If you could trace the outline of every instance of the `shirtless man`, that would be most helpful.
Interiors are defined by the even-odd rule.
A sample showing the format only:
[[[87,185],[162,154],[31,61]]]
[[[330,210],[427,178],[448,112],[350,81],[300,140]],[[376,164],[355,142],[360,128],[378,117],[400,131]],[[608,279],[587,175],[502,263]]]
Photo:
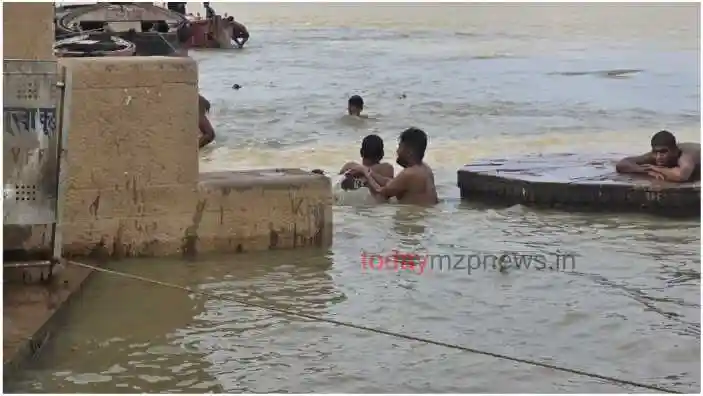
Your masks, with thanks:
[[[651,140],[652,151],[639,156],[624,158],[616,164],[616,172],[626,174],[646,174],[658,180],[680,183],[698,181],[700,180],[700,143],[677,143],[673,134],[667,131],[660,131],[653,136]]]
[[[404,204],[424,205],[425,206],[437,204],[438,198],[435,186],[433,172],[429,166],[425,164],[423,160],[427,145],[427,136],[424,131],[417,128],[409,128],[400,135],[399,144],[397,151],[397,163],[404,168],[396,177],[386,177],[375,172],[370,167],[356,166],[354,170],[363,173],[366,177],[369,188],[385,199],[396,197],[399,203]]]
[[[199,105],[198,124],[200,132],[199,143],[199,148],[202,148],[213,141],[215,137],[214,129],[211,124],[207,117],[207,113],[209,112],[210,108],[210,102],[201,95],[199,95]]]
[[[237,44],[238,48],[243,48],[244,44],[250,39],[250,35],[246,27],[242,24],[234,20],[235,19],[232,16],[226,17],[226,19],[232,27],[232,35],[231,39]]]
[[[374,172],[386,178],[393,178],[394,174],[394,169],[392,165],[386,162],[381,162],[384,156],[384,144],[382,139],[376,135],[368,135],[363,139],[360,151],[360,155],[362,159],[362,166],[370,168]],[[340,170],[339,174],[347,174],[342,184],[343,190],[355,190],[364,186],[368,187],[363,173],[358,172],[360,165],[355,162],[348,162]],[[386,199],[380,196],[372,190],[370,190],[371,194],[385,201]]]
[[[212,142],[215,137],[215,132],[207,116],[211,106],[209,101],[201,95],[199,93],[198,118],[198,125],[200,133],[199,140],[199,148],[201,148]],[[173,56],[182,57],[189,57],[188,53],[190,46],[193,32],[190,26],[186,25],[180,28],[177,32],[177,37],[179,44],[179,48],[174,52]]]

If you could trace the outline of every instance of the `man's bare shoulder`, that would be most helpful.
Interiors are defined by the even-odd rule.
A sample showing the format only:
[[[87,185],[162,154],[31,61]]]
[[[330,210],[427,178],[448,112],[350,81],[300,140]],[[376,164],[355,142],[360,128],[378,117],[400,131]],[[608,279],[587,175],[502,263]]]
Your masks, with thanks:
[[[434,182],[434,173],[432,169],[429,165],[425,164],[424,167],[424,169],[425,175],[432,179],[433,184]]]
[[[688,143],[680,143],[678,146],[681,151],[683,155],[688,155],[694,157],[699,157],[700,155],[700,144],[698,143],[692,143],[686,142]]]

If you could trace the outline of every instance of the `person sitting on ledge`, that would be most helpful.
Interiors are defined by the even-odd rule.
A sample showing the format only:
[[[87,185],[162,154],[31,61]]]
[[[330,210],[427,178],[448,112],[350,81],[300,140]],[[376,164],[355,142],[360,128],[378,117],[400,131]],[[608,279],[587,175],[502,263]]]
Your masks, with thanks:
[[[384,144],[382,138],[374,134],[366,136],[363,140],[360,151],[363,166],[371,169],[376,173],[386,178],[393,178],[394,174],[394,167],[389,163],[380,161],[384,158]],[[347,162],[340,170],[339,175],[346,174],[344,179],[341,184],[342,189],[347,190],[355,190],[367,185],[364,174],[353,169],[359,168],[359,164],[355,162]],[[372,195],[377,196],[372,190]]]
[[[678,183],[700,181],[700,143],[681,143],[677,144],[676,139],[671,132],[663,130],[654,135],[651,140],[651,152],[638,156],[624,158],[616,164],[616,172],[624,174],[646,174],[655,179]]]
[[[199,120],[198,124],[200,132],[199,143],[199,148],[203,148],[205,146],[209,144],[213,141],[215,137],[215,133],[213,128],[207,117],[207,113],[209,113],[210,109],[210,102],[201,95],[199,95],[199,112],[198,116]]]

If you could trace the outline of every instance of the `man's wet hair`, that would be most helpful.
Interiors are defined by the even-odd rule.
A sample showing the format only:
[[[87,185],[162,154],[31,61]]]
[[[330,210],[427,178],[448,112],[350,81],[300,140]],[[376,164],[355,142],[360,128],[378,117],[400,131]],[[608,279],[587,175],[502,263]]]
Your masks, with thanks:
[[[417,160],[422,161],[427,147],[427,137],[426,133],[419,128],[411,127],[402,132],[400,136],[400,143],[408,147],[413,151],[415,155]]]
[[[367,136],[363,139],[360,151],[361,158],[368,159],[374,161],[378,163],[383,159],[384,155],[384,144],[382,138],[377,135],[372,134]]]
[[[676,140],[674,136],[671,132],[665,130],[661,130],[663,131],[658,132],[652,137],[651,142],[651,147],[659,147],[676,148],[677,144]]]
[[[363,108],[364,104],[364,102],[361,96],[357,95],[354,95],[349,98],[348,103],[349,105],[360,108]]]

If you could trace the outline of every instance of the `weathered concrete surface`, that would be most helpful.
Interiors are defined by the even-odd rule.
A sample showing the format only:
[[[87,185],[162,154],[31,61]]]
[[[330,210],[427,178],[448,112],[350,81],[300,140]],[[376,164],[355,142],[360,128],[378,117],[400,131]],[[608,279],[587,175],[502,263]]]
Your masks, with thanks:
[[[64,248],[66,257],[85,256],[105,257],[154,256],[220,251],[234,252],[287,247],[328,245],[331,238],[331,189],[329,178],[296,170],[265,174],[260,172],[239,172],[200,175],[198,167],[197,88],[197,65],[192,59],[175,57],[60,58],[59,64],[72,74],[71,103],[69,113],[69,136],[65,154],[67,163],[62,224]],[[4,235],[5,249],[22,249],[49,252],[50,234],[46,226],[14,229]]]
[[[3,360],[4,376],[8,376],[24,362],[36,354],[49,338],[54,331],[58,323],[58,311],[70,297],[74,296],[91,272],[87,269],[70,265],[61,270],[49,283],[36,282],[45,270],[35,269],[4,269],[3,306]]]
[[[186,233],[187,242],[184,246],[184,253],[191,254],[198,252],[237,252],[309,246],[325,247],[332,243],[332,200],[331,183],[329,178],[297,169],[272,169],[251,171],[202,173],[199,186],[198,211],[193,215],[192,222]]]
[[[192,59],[167,57],[102,58],[62,59],[58,62],[72,74],[72,81],[69,132],[66,150],[67,176],[63,183],[66,195],[62,224],[67,255],[159,255],[177,252],[195,202],[198,173],[197,124],[197,65]],[[48,249],[49,234],[45,225],[4,234],[5,249]]]
[[[492,160],[467,165],[458,171],[458,183],[462,198],[542,206],[584,208],[607,211],[641,211],[673,216],[700,216],[700,182],[692,183],[671,183],[616,174],[614,170],[615,160],[588,160],[574,155],[531,156],[517,160]]]
[[[2,6],[3,14],[3,34],[5,38],[3,42],[3,59],[53,60],[54,26],[53,20],[54,16],[54,7],[52,2],[39,2],[35,3],[21,2],[4,2]]]

